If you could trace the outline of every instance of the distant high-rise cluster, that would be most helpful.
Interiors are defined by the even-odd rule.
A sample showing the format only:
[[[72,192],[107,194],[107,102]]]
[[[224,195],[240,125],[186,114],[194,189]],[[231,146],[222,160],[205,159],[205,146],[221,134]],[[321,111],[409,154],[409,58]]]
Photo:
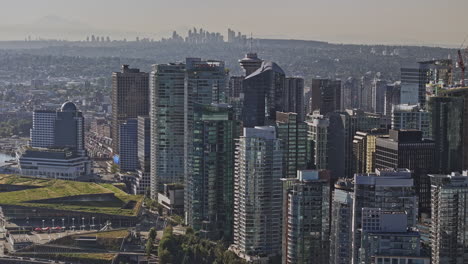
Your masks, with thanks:
[[[231,43],[235,43],[244,44],[247,42],[247,36],[242,34],[241,32],[238,32],[236,36],[236,32],[234,30],[228,29],[228,31],[227,42]]]
[[[109,36],[100,36],[90,35],[92,36],[87,36],[86,38],[86,42],[111,42],[111,40]]]
[[[248,41],[246,35],[244,35],[240,32],[236,33],[230,29],[228,29],[227,40],[220,32],[210,32],[202,28],[196,29],[198,28],[194,28],[188,30],[186,37],[181,36],[177,31],[173,31],[171,38],[163,38],[162,41],[165,42],[186,43],[193,44],[210,44],[221,43],[225,42],[242,45],[247,45]]]
[[[203,43],[207,43],[224,42],[224,38],[220,33],[216,33],[207,31],[202,28],[201,28],[197,31],[196,27],[192,30],[188,30],[188,36],[186,37],[185,42],[190,43],[200,44]]]

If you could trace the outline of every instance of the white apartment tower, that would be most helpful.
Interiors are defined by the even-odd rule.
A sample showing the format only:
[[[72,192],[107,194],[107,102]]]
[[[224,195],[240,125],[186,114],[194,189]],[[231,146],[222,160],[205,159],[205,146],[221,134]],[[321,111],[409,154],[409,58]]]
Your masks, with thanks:
[[[275,128],[271,126],[264,127],[244,128],[244,133],[237,144],[236,151],[234,187],[234,244],[230,247],[237,254],[248,261],[258,261],[264,258],[281,255],[282,200],[282,154],[280,141],[276,136]]]

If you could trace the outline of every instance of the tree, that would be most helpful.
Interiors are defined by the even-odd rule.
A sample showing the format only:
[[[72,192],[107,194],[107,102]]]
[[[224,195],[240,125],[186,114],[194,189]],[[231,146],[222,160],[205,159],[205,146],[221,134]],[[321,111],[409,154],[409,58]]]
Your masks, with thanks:
[[[147,256],[150,256],[154,248],[153,249],[154,240],[150,238],[149,238],[146,244],[146,248],[145,248]]]
[[[153,240],[153,242],[156,238],[157,233],[155,228],[154,227],[150,229],[149,234],[149,238]]]
[[[113,174],[116,174],[118,172],[119,168],[117,164],[112,164],[111,167],[111,171],[109,171]]]
[[[164,249],[163,250],[159,250],[158,254],[159,262],[161,264],[167,264],[172,263],[172,258],[171,254],[168,250]]]
[[[194,235],[195,234],[193,228],[190,227],[189,226],[186,230],[185,234],[188,235]]]
[[[163,232],[163,238],[166,237],[172,236],[173,234],[173,229],[172,225],[167,225]]]

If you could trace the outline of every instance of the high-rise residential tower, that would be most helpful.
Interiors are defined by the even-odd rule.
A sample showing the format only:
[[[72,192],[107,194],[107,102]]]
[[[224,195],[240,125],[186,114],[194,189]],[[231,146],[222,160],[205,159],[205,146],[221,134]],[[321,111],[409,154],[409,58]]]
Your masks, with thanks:
[[[281,245],[282,214],[282,153],[280,140],[276,138],[275,127],[256,127],[254,128],[244,128],[244,133],[240,138],[236,148],[234,190],[234,243],[230,248],[241,257],[249,261],[253,261],[281,255]]]
[[[329,119],[317,113],[308,116],[306,122],[307,128],[307,168],[313,168],[319,170],[324,170],[328,168],[328,137]]]
[[[153,198],[157,197],[157,193],[163,190],[164,184],[169,183],[182,183],[184,179],[184,100],[185,64],[161,64],[154,66],[150,76],[150,85],[151,111],[150,115],[151,123],[151,195]]]
[[[362,228],[361,243],[359,251],[359,264],[395,263],[414,263],[429,264],[429,257],[421,257],[421,235],[415,230],[408,229],[407,220],[407,213],[398,209],[386,210],[379,208],[362,208]]]
[[[151,160],[150,156],[151,150],[151,121],[149,116],[139,116],[137,120],[138,146],[138,156],[139,168],[137,172],[137,181],[135,193],[140,194],[146,194],[150,189],[150,183],[151,179],[150,176]]]
[[[306,170],[299,170],[296,181],[290,183],[290,187],[285,197],[287,206],[287,217],[286,226],[283,227],[283,231],[287,240],[284,247],[287,264],[302,263],[306,264],[319,263],[329,263],[330,231],[330,175],[328,171]]]
[[[321,79],[312,79],[312,85],[311,89],[312,93],[311,98],[311,111],[319,110],[321,115],[326,115],[332,112],[341,111],[341,80]]]
[[[432,263],[436,264],[449,263],[468,263],[468,219],[467,215],[468,209],[468,171],[462,174],[458,173],[453,173],[449,175],[430,175],[431,179],[432,220],[431,229],[431,237]]]
[[[191,161],[192,165],[192,172],[186,180],[185,208],[187,223],[195,229],[203,237],[215,240],[223,239],[229,241],[232,237],[234,193],[234,158],[235,140],[238,136],[240,123],[234,119],[234,112],[232,108],[226,105],[208,105],[194,104],[193,133],[193,148]]]
[[[352,230],[353,234],[353,263],[358,263],[359,257],[359,252],[363,233],[363,212],[365,208],[372,208],[382,210],[388,210],[401,211],[405,212],[407,221],[407,228],[414,227],[416,224],[418,213],[418,206],[417,197],[414,188],[413,180],[411,177],[411,171],[407,170],[377,170],[375,174],[356,174],[354,178],[353,224]]]
[[[277,137],[281,140],[283,155],[283,177],[290,178],[295,178],[297,175],[297,171],[306,169],[307,165],[307,150],[306,146],[307,142],[307,127],[306,123],[299,121],[299,116],[295,113],[289,113],[277,112],[276,117],[276,129]]]
[[[283,111],[286,112],[290,112],[297,113],[299,121],[305,121],[304,93],[304,79],[297,77],[287,77],[285,81],[285,96],[284,94],[285,99]]]
[[[464,99],[460,97],[448,96],[441,97],[437,96],[433,97],[430,97],[428,104],[428,111],[431,116],[431,129],[432,137],[436,144],[436,165],[439,173],[450,173],[454,171],[461,172],[464,166],[463,162],[464,160],[463,143],[464,133],[463,129],[464,125]]]
[[[374,73],[370,71],[365,74],[365,75],[361,77],[360,82],[360,103],[359,109],[363,110],[364,111],[373,113],[374,111],[373,107],[374,89],[373,83],[375,78],[374,77]]]
[[[463,112],[462,117],[463,115],[463,145],[462,147],[464,155],[463,158],[463,168],[464,170],[468,170],[468,87],[464,87],[460,88],[453,88],[439,91],[439,96],[443,96],[463,98],[464,103]]]
[[[392,111],[393,105],[397,105],[400,104],[400,95],[401,85],[399,82],[395,82],[395,83],[387,85],[385,93],[385,98],[384,115],[388,117],[390,117],[392,113]]]
[[[226,102],[227,82],[227,72],[224,66],[224,62],[210,60],[204,61],[199,58],[187,58],[185,68],[186,72],[185,77],[184,100],[184,166],[186,181],[191,177],[192,170],[193,136],[194,104],[210,105],[213,103],[217,104]]]
[[[149,80],[148,74],[137,69],[129,68],[129,65],[122,65],[121,72],[114,72],[112,75],[112,92],[111,96],[112,102],[112,128],[113,150],[116,154],[119,149],[119,132],[120,124],[127,121],[127,119],[134,118],[143,115],[148,115],[149,111]]]
[[[359,83],[357,79],[352,77],[347,78],[343,83],[342,90],[342,109],[350,109],[359,108],[360,103],[359,88]]]
[[[346,179],[342,178],[337,181],[332,195],[331,206],[330,256],[330,264],[347,264],[351,263],[352,255],[352,210],[354,195],[353,190],[354,186],[352,179]]]
[[[385,80],[381,80],[377,78],[373,80],[372,85],[372,109],[374,113],[384,114],[385,108],[385,94],[387,87],[387,83]]]

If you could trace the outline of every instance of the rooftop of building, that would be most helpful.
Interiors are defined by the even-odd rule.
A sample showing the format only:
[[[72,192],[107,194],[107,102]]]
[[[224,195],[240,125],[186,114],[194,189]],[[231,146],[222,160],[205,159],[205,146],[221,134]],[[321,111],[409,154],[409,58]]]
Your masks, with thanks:
[[[39,178],[0,174],[0,186],[11,186],[26,187],[26,189],[16,188],[21,190],[5,192],[0,192],[0,206],[17,206],[35,208],[43,208],[78,212],[128,216],[136,216],[140,210],[143,201],[143,197],[138,195],[130,195],[112,184],[101,184],[93,183]],[[92,195],[105,195],[113,193],[114,199],[107,201],[85,201],[81,202],[77,201],[69,202],[64,198],[70,198],[75,196]],[[135,205],[131,209],[127,209],[129,204]]]
[[[249,138],[260,138],[269,140],[274,139],[276,139],[276,130],[274,126],[257,126],[253,128],[244,128],[244,134],[243,132],[244,137]]]
[[[374,173],[355,174],[354,180],[356,185],[376,185],[392,187],[393,186],[397,187],[408,186],[408,187],[413,186],[413,182],[412,175],[411,171],[407,169],[376,169],[376,172]]]
[[[121,67],[121,73],[140,73],[140,69],[134,68],[130,68],[129,65],[125,64],[124,63]]]
[[[76,106],[73,102],[68,101],[64,103],[61,107],[61,111],[64,112],[75,112],[77,111],[77,107]]]
[[[453,87],[455,88],[442,89],[438,91],[439,96],[440,95],[453,93],[464,92],[468,93],[468,87]]]
[[[348,191],[352,191],[354,187],[354,179],[352,178],[339,178],[336,182],[334,186],[335,186],[335,189],[339,189]]]
[[[239,60],[239,62],[243,63],[244,62],[260,62],[264,61],[259,58],[258,57],[257,53],[250,52],[246,54],[244,58]]]
[[[264,61],[260,67],[260,68],[245,78],[248,79],[254,77],[258,75],[267,71],[272,71],[280,74],[285,75],[285,73],[281,67],[279,65],[274,62],[268,61]]]
[[[397,104],[399,105],[394,105],[392,108],[392,112],[424,112],[424,111],[419,105],[403,104]]]
[[[423,139],[423,135],[422,131],[414,129],[402,129],[396,130],[390,129],[388,135],[389,133],[389,137],[382,137],[377,139],[378,142],[383,142],[387,141],[388,142],[409,143],[434,143],[434,141],[429,139]]]
[[[468,170],[466,170],[461,173],[457,172],[453,172],[450,174],[429,174],[429,177],[433,178],[431,182],[432,183],[440,182],[453,185],[460,185],[467,186],[468,188]]]
[[[27,146],[22,149],[21,153],[21,157],[26,158],[31,158],[52,159],[72,159],[78,157],[76,151],[68,148],[35,148]]]

